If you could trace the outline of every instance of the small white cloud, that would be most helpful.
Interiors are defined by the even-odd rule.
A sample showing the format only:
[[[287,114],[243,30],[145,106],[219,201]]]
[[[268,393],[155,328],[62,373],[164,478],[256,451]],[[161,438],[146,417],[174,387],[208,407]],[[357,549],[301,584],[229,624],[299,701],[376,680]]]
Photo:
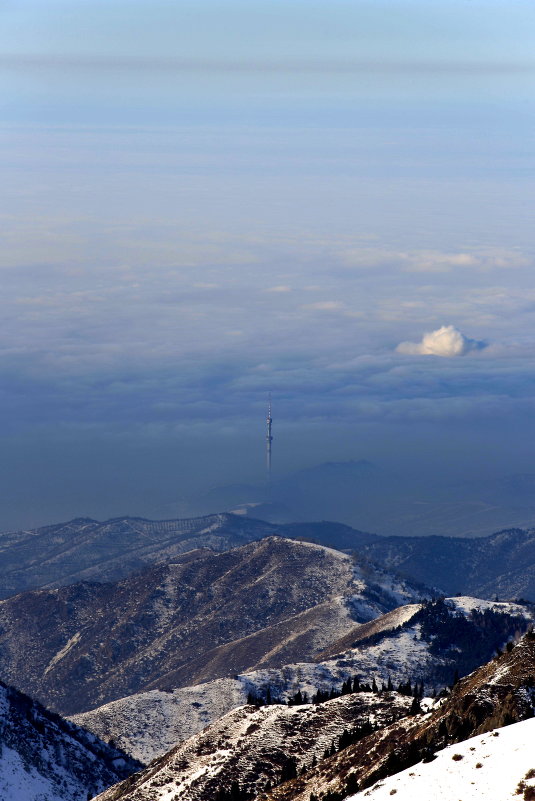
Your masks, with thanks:
[[[291,286],[285,285],[277,285],[268,288],[264,290],[265,292],[276,293],[284,293],[291,292],[292,290]]]
[[[416,343],[412,342],[402,342],[396,347],[397,352],[407,355],[434,355],[448,358],[462,356],[471,351],[483,349],[487,345],[483,342],[468,338],[452,325],[447,326],[443,326],[436,330],[425,334],[420,342]]]
[[[344,304],[340,302],[336,301],[322,301],[318,302],[305,305],[302,308],[313,310],[335,311],[343,308]]]

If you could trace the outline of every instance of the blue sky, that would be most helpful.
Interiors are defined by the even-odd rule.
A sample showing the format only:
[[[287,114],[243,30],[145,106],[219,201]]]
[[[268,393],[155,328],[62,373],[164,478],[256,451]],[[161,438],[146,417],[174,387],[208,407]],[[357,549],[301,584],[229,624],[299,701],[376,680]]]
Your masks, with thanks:
[[[0,2],[0,75],[2,130],[0,421],[3,448],[1,529],[75,515],[153,514],[192,489],[220,482],[262,477],[263,422],[267,392],[274,392],[276,468],[280,473],[327,459],[363,458],[425,472],[434,467],[452,475],[530,469],[534,428],[533,140],[535,59],[532,54],[533,2],[295,2],[64,2]],[[421,348],[422,336],[447,326],[484,345],[441,356]]]

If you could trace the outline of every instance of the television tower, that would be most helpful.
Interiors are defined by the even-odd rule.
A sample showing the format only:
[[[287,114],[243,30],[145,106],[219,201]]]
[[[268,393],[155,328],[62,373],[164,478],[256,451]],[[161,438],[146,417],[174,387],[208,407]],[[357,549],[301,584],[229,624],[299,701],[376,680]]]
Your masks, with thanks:
[[[267,426],[266,435],[266,459],[267,475],[268,485],[272,484],[271,483],[272,449],[272,443],[273,439],[272,432],[271,398],[271,392],[269,396],[267,418],[266,422]]]

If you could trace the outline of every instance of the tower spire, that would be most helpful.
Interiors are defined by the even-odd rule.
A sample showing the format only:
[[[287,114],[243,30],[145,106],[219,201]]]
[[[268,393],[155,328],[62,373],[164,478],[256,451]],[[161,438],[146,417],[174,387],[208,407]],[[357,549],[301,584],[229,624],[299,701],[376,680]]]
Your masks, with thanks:
[[[272,443],[273,439],[272,432],[272,408],[271,393],[269,393],[268,405],[266,438],[266,461],[268,485],[272,484],[271,483],[272,449]]]

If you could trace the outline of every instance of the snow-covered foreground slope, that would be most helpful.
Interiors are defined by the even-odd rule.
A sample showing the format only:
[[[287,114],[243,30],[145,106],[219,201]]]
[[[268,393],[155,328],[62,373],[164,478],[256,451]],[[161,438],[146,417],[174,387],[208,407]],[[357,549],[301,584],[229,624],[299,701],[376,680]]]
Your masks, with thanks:
[[[533,720],[534,700],[535,634],[528,632],[519,642],[457,683],[443,701],[426,703],[422,712],[409,697],[386,691],[379,694],[356,692],[316,705],[289,706],[275,705],[257,708],[251,705],[238,708],[156,760],[144,771],[109,789],[99,796],[99,801],[218,801],[259,797],[266,801],[311,801],[312,796],[324,801],[339,801],[406,769],[432,761],[435,753],[454,743],[461,743],[476,735],[483,735],[482,746],[491,741],[493,729],[509,722]],[[450,756],[453,763],[460,763],[472,753],[470,744],[463,753],[457,745]],[[483,770],[484,759],[494,758],[481,751],[479,771]],[[531,781],[527,770],[515,780]],[[426,800],[443,795],[406,796]],[[451,801],[465,801],[464,796],[452,797]],[[409,715],[399,714],[410,705]],[[397,795],[395,787],[389,790],[389,795]]]
[[[393,801],[428,801],[433,798],[448,801],[504,801],[535,798],[535,719],[529,719],[470,739],[464,742],[449,746],[436,754],[436,760],[429,763],[421,763],[377,783],[370,788],[351,797],[350,801]]]
[[[94,732],[104,740],[112,739],[129,753],[146,763],[163,754],[176,744],[195,734],[233,708],[246,703],[248,692],[264,697],[269,686],[272,697],[285,700],[299,690],[308,694],[309,698],[319,689],[329,691],[333,687],[339,689],[344,681],[358,675],[361,681],[385,683],[390,679],[395,686],[409,679],[424,683],[428,692],[452,682],[463,642],[448,641],[449,651],[436,647],[438,635],[431,633],[427,639],[422,637],[422,623],[411,624],[411,620],[423,607],[419,604],[411,604],[399,608],[367,624],[353,628],[351,639],[343,638],[345,644],[357,638],[362,638],[355,646],[337,657],[320,661],[289,664],[281,668],[250,671],[231,678],[221,679],[167,692],[156,690],[129,696],[72,718],[80,725]],[[498,620],[504,615],[504,625],[517,619],[530,619],[530,614],[520,605],[482,601],[471,598],[456,598],[447,600],[448,618],[437,623],[437,630],[447,627],[448,637],[452,639],[451,616],[459,615],[469,620],[473,610],[495,612]],[[482,663],[492,656],[494,645],[503,645],[508,636],[498,633],[498,642],[490,645],[481,659]],[[509,637],[515,632],[516,622],[509,624]],[[460,628],[464,636],[472,636],[472,630]],[[479,665],[476,659],[469,669]],[[479,631],[473,629],[474,639]]]
[[[0,682],[0,800],[5,801],[85,801],[89,796],[106,788],[137,770],[140,766],[123,753],[101,741],[92,734],[49,712],[26,696]]]

